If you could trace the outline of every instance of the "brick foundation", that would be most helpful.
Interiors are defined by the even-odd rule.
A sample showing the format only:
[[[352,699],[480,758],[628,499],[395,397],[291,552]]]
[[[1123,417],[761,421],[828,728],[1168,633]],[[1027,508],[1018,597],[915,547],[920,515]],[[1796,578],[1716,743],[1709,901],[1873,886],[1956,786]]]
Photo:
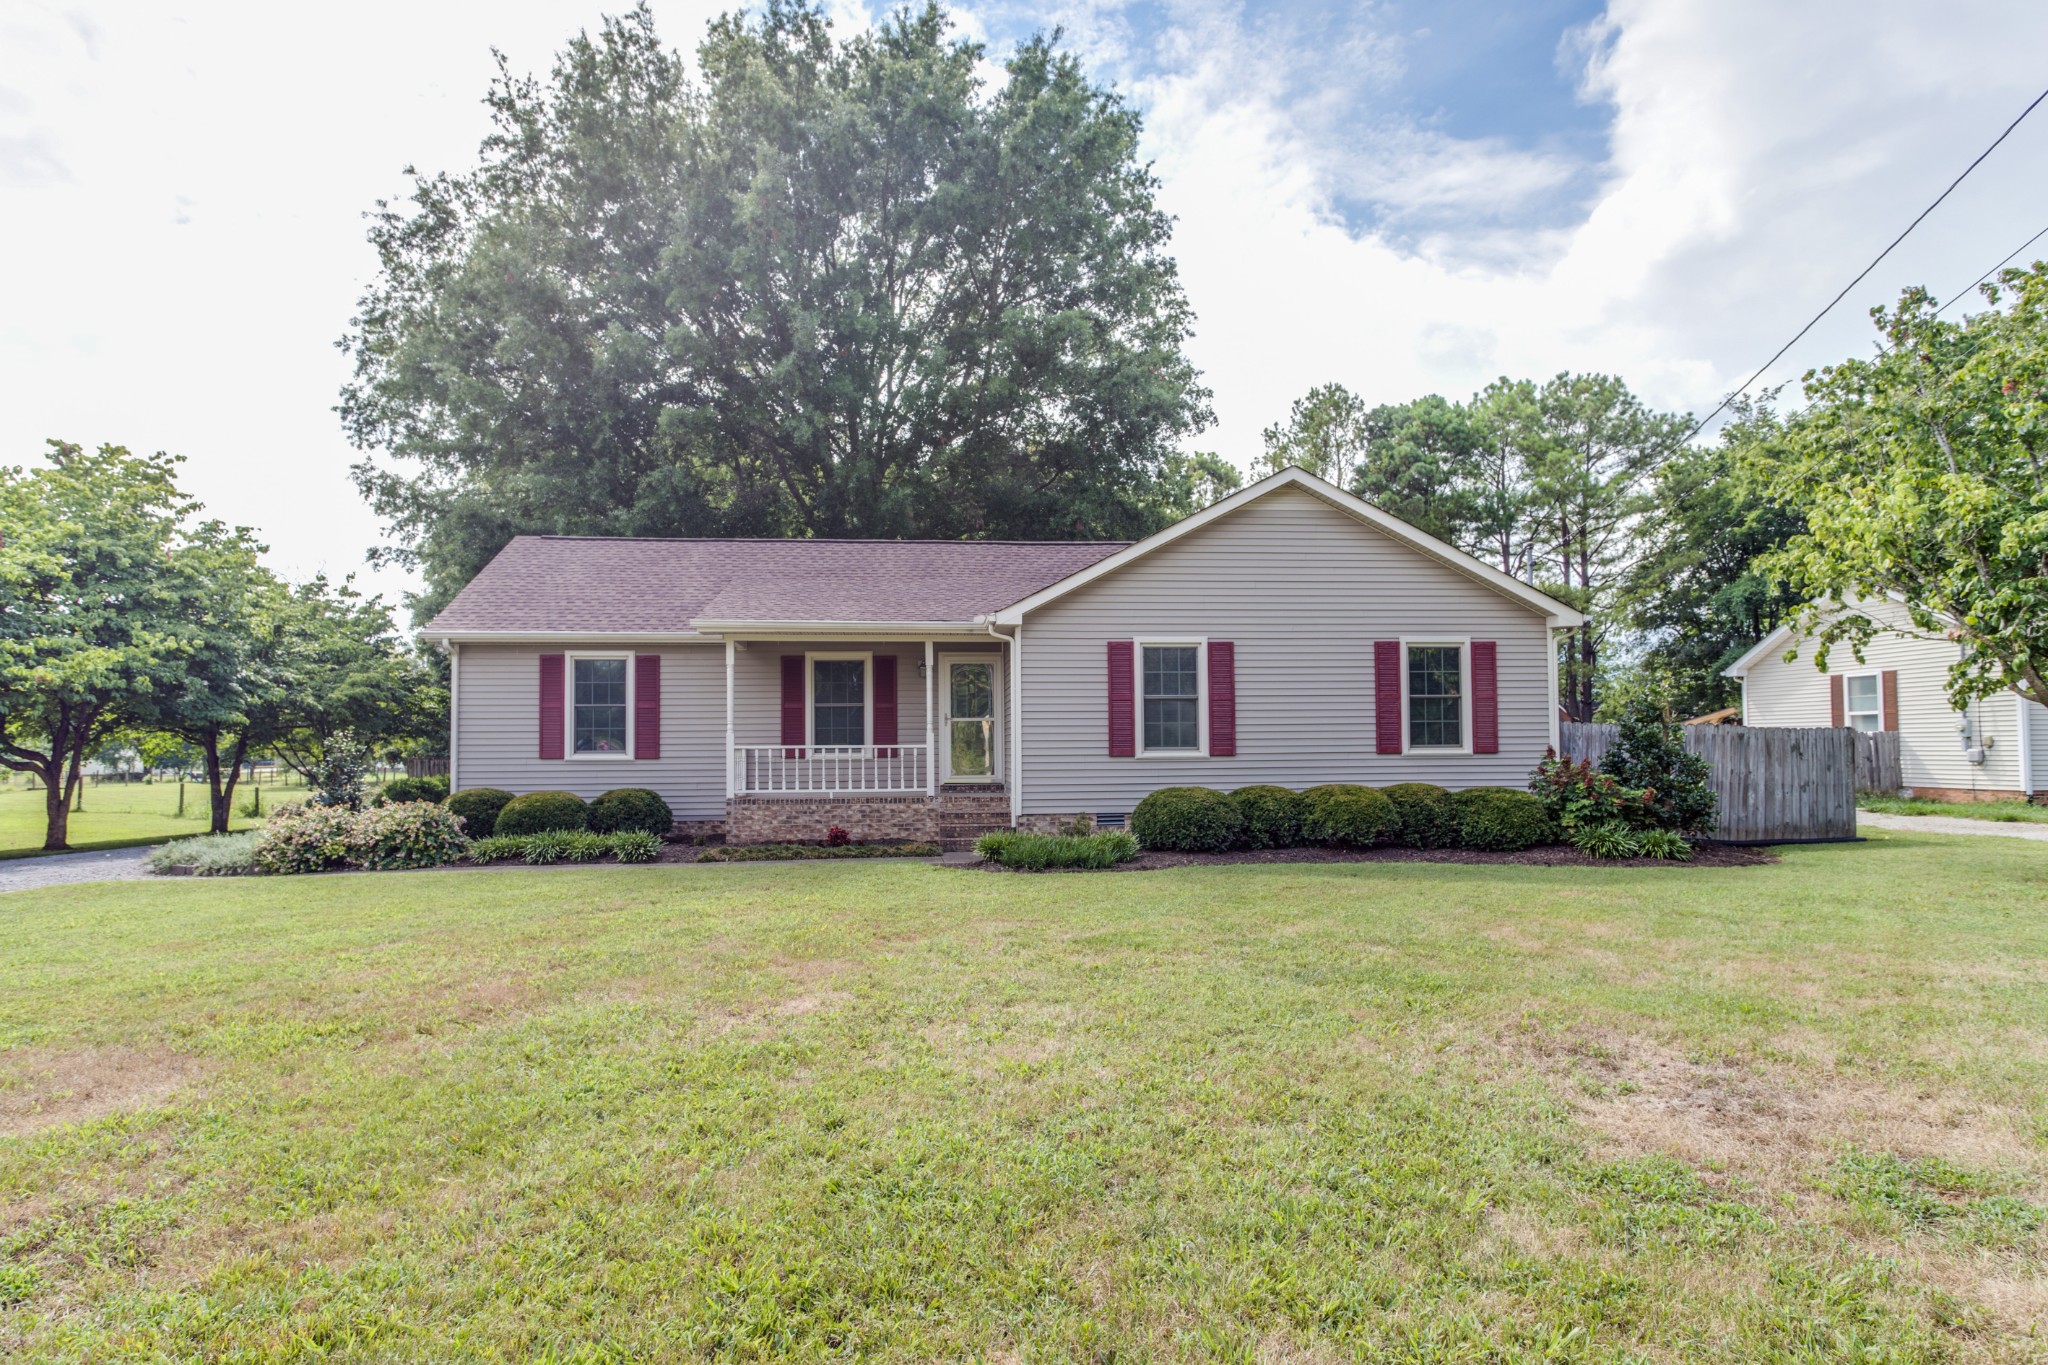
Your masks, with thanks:
[[[962,787],[941,787],[935,806],[938,820],[939,838],[942,849],[949,852],[970,850],[982,834],[1011,828],[1010,796],[1002,790],[977,785]]]
[[[724,841],[727,821],[721,820],[678,820],[673,821],[669,837],[672,842],[696,844],[714,843]]]
[[[1999,801],[2023,801],[2028,799],[2026,795],[2018,790],[1953,788],[1945,787],[1914,787],[1907,789],[1914,798],[1964,803]]]
[[[798,842],[821,843],[831,825],[841,826],[855,842],[908,841],[937,842],[939,838],[938,811],[931,799],[921,795],[890,797],[736,797],[729,801],[724,833],[728,843],[741,844]]]
[[[1060,835],[1068,833],[1075,828],[1077,821],[1086,832],[1093,832],[1095,825],[1093,813],[1075,813],[1071,814],[1027,814],[1019,817],[1016,827],[1021,832],[1049,835]]]

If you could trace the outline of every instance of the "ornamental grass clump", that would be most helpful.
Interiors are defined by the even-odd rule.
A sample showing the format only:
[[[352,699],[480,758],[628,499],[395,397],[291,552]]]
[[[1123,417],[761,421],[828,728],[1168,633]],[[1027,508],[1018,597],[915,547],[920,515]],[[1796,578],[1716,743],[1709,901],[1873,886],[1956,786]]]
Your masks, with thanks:
[[[1199,787],[1172,787],[1160,789],[1141,799],[1130,816],[1130,829],[1143,847],[1150,850],[1218,853],[1228,851],[1238,842],[1244,822],[1236,804],[1221,792]]]
[[[1327,784],[1311,788],[1303,794],[1306,804],[1303,834],[1308,842],[1348,848],[1368,848],[1385,841],[1399,827],[1394,805],[1383,793],[1371,787],[1347,784]]]
[[[608,836],[610,847],[617,862],[624,864],[646,863],[656,861],[664,842],[654,834],[644,830],[625,830]]]
[[[1054,869],[1107,869],[1137,856],[1140,842],[1126,831],[1109,830],[1083,835],[1048,835],[1000,831],[980,836],[974,851],[988,861],[1007,868],[1031,871]]]
[[[242,833],[211,835],[174,841],[152,849],[146,860],[152,870],[160,873],[176,868],[189,868],[193,875],[202,876],[248,875],[257,872],[253,853],[261,831],[248,831]]]

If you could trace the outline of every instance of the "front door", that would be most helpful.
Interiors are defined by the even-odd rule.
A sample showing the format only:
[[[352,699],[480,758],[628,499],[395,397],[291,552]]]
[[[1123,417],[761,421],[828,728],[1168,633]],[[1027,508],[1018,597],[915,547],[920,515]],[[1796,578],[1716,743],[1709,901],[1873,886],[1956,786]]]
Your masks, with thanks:
[[[940,745],[942,757],[942,780],[949,782],[994,782],[997,773],[998,703],[1001,694],[999,660],[992,655],[943,657],[939,662]]]

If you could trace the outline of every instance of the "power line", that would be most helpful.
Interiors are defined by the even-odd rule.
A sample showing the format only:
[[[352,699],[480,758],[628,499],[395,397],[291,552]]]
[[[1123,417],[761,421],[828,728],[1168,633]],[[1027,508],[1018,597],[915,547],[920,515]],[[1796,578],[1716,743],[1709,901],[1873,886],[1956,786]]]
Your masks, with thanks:
[[[1938,316],[1957,301],[1968,296],[1993,275],[2001,270],[2010,262],[2043,236],[2048,234],[2048,226],[2044,226],[1990,269],[1980,276],[1968,287],[1937,308],[1934,316]]]
[[[1914,218],[1911,223],[1786,343],[1782,346],[1736,390],[1724,397],[1718,405],[1690,431],[1685,439],[1687,443],[1762,376],[1859,284],[1987,158],[2048,96],[2048,89],[2044,89],[2008,126],[2005,130],[1970,163],[1940,195]]]

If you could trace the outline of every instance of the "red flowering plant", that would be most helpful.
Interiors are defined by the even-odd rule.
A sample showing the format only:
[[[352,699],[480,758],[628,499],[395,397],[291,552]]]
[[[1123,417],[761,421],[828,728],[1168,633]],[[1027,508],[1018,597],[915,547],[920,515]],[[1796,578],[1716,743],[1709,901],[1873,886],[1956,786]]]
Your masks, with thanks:
[[[842,847],[848,845],[850,841],[850,835],[846,829],[836,824],[827,828],[825,842],[828,847]]]
[[[1576,761],[1560,757],[1549,748],[1530,779],[1530,790],[1539,797],[1568,838],[1576,831],[1617,823],[1633,828],[1650,828],[1660,825],[1660,810],[1655,789],[1627,787],[1612,775],[1598,770],[1590,760]]]

